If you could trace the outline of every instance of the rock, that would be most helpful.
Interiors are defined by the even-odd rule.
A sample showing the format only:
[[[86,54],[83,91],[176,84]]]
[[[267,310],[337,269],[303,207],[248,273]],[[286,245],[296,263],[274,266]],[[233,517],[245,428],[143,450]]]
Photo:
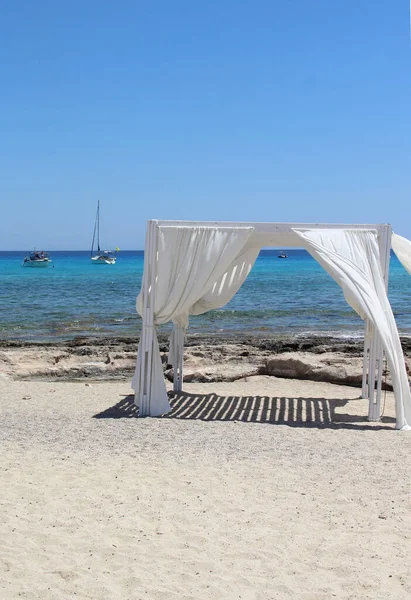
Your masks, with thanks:
[[[359,357],[347,357],[341,354],[334,354],[326,353],[322,354],[300,353],[288,353],[269,358],[266,362],[266,370],[264,374],[280,377],[298,379],[304,379],[350,385],[361,385],[362,381],[362,359]]]
[[[214,380],[210,378],[214,376],[212,374],[208,375],[199,371],[195,371],[190,373],[186,374],[183,373],[183,381],[187,383],[194,382],[206,383]]]
[[[169,381],[173,382],[174,374],[173,368],[169,368],[164,371],[164,375],[168,381]]]
[[[312,370],[312,365],[298,356],[286,355],[281,355],[277,357],[269,359],[266,364],[266,370],[267,374],[286,378],[304,379]]]

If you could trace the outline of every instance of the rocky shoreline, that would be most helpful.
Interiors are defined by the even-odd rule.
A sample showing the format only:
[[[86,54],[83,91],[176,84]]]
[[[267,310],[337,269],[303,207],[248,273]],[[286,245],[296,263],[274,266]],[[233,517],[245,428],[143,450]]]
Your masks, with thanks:
[[[311,380],[350,385],[361,385],[363,341],[359,339],[344,339],[321,336],[299,337],[276,337],[240,335],[232,336],[188,334],[185,345],[184,382],[230,382],[256,375]],[[134,371],[137,348],[137,339],[133,338],[118,337],[114,338],[77,338],[68,341],[51,343],[35,343],[18,341],[0,340],[0,377],[15,380],[26,380],[71,381],[86,380],[100,381],[130,379]],[[159,343],[166,377],[171,381],[173,377],[173,370],[168,364],[168,335],[159,334]],[[407,367],[411,370],[411,340],[405,337],[402,341],[406,359]],[[385,387],[390,388],[390,378],[386,376]]]

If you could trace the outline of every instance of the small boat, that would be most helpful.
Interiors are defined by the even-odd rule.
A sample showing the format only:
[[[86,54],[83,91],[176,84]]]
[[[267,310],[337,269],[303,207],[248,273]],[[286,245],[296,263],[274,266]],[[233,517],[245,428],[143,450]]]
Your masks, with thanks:
[[[95,224],[94,228],[92,244],[90,257],[94,264],[115,264],[116,260],[115,253],[112,251],[104,250],[106,251],[101,251],[100,246],[99,233],[99,229],[100,213],[99,200],[98,202],[97,211]],[[97,232],[97,252],[93,255],[95,238]],[[115,252],[119,251],[117,246]]]
[[[112,255],[113,254],[109,251],[100,251],[99,253],[94,256],[91,257],[91,261],[92,260],[94,264],[115,264],[116,260],[116,257]]]
[[[32,267],[41,268],[48,267],[52,262],[47,253],[43,251],[36,251],[34,248],[34,251],[24,258],[23,265],[25,267]]]
[[[289,257],[288,256],[284,251],[281,251],[278,256],[278,258],[284,259]]]

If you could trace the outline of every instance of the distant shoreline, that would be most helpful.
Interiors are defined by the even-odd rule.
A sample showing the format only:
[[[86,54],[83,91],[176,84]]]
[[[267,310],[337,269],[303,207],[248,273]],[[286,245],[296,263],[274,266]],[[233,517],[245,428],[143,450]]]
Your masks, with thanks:
[[[185,339],[185,346],[190,347],[200,344],[209,344],[215,346],[226,344],[250,345],[259,348],[271,349],[276,352],[295,351],[314,351],[318,348],[326,347],[330,351],[346,351],[351,353],[358,349],[363,349],[363,336],[345,334],[340,336],[326,333],[294,334],[275,334],[269,335],[265,332],[251,332],[241,333],[234,330],[233,331],[210,333],[188,332]],[[71,339],[63,340],[38,341],[0,338],[0,349],[15,348],[65,348],[77,348],[87,346],[103,347],[108,346],[128,346],[137,348],[140,332],[135,336],[77,336]],[[168,351],[169,337],[171,332],[161,332],[157,335],[161,351]],[[411,351],[411,335],[399,335],[404,351]]]
[[[200,343],[216,346],[223,344],[228,344],[248,345],[260,348],[272,349],[278,352],[293,350],[300,350],[309,351],[323,345],[330,349],[359,348],[363,346],[363,338],[356,336],[336,336],[324,334],[313,335],[297,334],[293,335],[275,334],[269,335],[265,332],[255,332],[239,333],[233,330],[224,333],[218,332],[214,334],[190,332],[186,335],[185,346],[195,346]],[[0,348],[4,349],[11,348],[67,348],[121,346],[137,347],[140,335],[140,331],[136,336],[77,336],[71,339],[63,340],[36,341],[17,339],[0,339]],[[161,351],[168,350],[170,332],[158,332],[158,338]],[[411,349],[411,337],[405,337],[401,341]]]

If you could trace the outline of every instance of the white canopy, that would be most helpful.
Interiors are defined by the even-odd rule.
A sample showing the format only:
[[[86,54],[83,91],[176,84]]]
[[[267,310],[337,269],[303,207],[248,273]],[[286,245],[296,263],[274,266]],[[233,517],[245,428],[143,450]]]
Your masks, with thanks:
[[[369,420],[379,420],[382,371],[382,351],[385,350],[392,377],[396,403],[397,429],[409,429],[411,422],[411,398],[400,340],[387,295],[388,272],[391,231],[390,225],[318,225],[262,223],[210,223],[149,221],[147,231],[143,283],[141,292],[137,300],[137,310],[142,315],[143,322],[133,386],[135,390],[135,400],[141,416],[164,414],[170,410],[164,379],[155,326],[173,320],[174,328],[170,346],[171,359],[174,365],[174,390],[181,390],[184,330],[189,326],[189,315],[197,315],[222,306],[233,297],[247,277],[262,246],[304,246],[336,281],[340,285],[349,304],[367,322],[364,357],[363,394],[370,399]]]

